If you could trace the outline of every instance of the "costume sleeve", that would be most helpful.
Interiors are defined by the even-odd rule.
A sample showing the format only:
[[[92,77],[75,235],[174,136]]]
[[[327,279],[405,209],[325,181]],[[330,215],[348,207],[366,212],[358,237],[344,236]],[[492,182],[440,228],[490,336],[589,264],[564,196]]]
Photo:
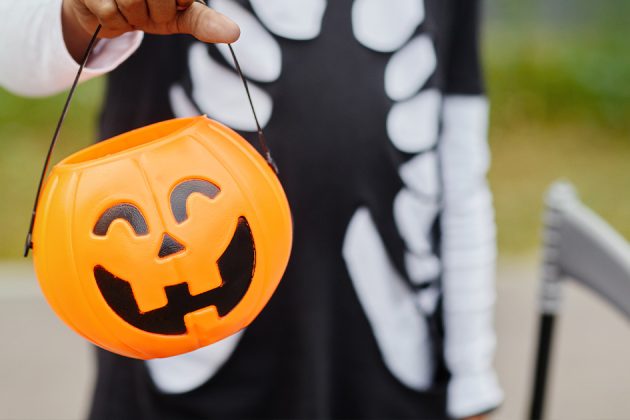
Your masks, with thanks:
[[[447,75],[443,108],[442,131],[439,148],[442,165],[442,178],[444,186],[444,207],[441,219],[443,274],[445,342],[445,359],[451,375],[448,391],[448,415],[459,418],[480,414],[498,407],[503,398],[493,366],[493,359],[496,341],[493,323],[495,292],[494,280],[496,253],[494,214],[491,195],[486,179],[489,160],[487,137],[488,104],[483,92],[478,46],[478,0],[449,0],[454,10],[448,48]]]
[[[61,10],[62,0],[20,0],[20,1],[0,1],[0,16],[4,17],[0,29],[0,38],[2,45],[0,52],[0,86],[14,93],[26,96],[40,96],[54,94],[71,86],[79,66],[68,52],[62,35]],[[125,34],[115,39],[98,41],[82,76],[83,81],[111,71],[128,58],[139,46],[144,35],[140,31]]]

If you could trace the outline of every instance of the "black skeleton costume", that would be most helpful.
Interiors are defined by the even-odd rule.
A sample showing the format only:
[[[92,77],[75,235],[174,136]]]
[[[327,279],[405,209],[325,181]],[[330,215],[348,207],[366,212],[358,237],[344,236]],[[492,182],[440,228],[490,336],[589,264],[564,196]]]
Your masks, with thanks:
[[[425,418],[464,417],[494,409],[502,399],[491,364],[495,341],[492,323],[495,235],[491,198],[485,179],[489,159],[486,143],[487,107],[480,74],[477,41],[479,9],[477,0],[213,0],[208,3],[240,24],[243,36],[234,46],[245,74],[250,81],[253,98],[293,211],[295,233],[292,257],[281,284],[265,310],[247,329],[212,346],[178,357],[142,362],[98,350],[98,376],[90,418],[96,419],[255,418]],[[186,36],[145,36],[140,48],[109,75],[101,126],[102,139],[164,119],[204,114],[238,130],[254,144],[255,125],[225,45],[206,45]]]

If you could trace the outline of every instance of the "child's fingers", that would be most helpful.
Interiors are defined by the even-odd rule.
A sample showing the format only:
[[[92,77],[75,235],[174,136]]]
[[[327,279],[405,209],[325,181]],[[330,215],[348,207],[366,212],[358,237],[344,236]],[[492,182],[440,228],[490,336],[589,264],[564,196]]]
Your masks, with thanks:
[[[126,19],[128,23],[138,28],[147,25],[149,22],[149,12],[146,4],[144,0],[117,0],[118,7],[119,9]]]
[[[172,0],[146,0],[148,6],[150,19],[157,24],[161,24],[169,22],[175,19],[177,11],[177,6],[176,1]]]
[[[183,33],[191,34],[202,41],[216,43],[230,43],[236,41],[240,35],[240,29],[235,23],[223,15],[193,0],[74,0],[73,7],[80,12],[79,24],[89,32],[93,31],[92,26],[96,27],[96,20],[103,26],[102,37],[113,37],[134,30],[140,30],[150,33],[160,34]],[[86,9],[81,13],[82,7]]]
[[[84,5],[92,12],[104,29],[111,31],[128,31],[133,29],[119,10],[115,0],[86,0]]]
[[[220,43],[231,43],[237,40],[240,35],[240,29],[235,23],[223,15],[199,3],[194,3],[188,9],[178,14],[175,23],[175,32],[191,34],[200,40],[205,42]]]

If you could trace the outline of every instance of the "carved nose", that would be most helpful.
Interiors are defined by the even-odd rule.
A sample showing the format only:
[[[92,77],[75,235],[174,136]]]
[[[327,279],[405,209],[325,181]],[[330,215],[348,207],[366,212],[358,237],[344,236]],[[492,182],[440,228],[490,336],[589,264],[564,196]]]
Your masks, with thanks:
[[[182,251],[185,250],[185,246],[183,245],[174,238],[167,233],[163,233],[162,243],[158,254],[159,258],[164,258]]]

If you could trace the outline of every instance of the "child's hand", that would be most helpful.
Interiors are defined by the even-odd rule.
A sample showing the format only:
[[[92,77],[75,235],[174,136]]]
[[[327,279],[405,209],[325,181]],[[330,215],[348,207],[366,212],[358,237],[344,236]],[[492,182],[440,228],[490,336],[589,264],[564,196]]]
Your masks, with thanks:
[[[228,18],[203,5],[190,0],[63,0],[63,26],[64,36],[69,52],[78,62],[98,24],[103,25],[99,37],[112,38],[127,32],[137,30],[155,34],[169,34],[182,33],[191,34],[203,42],[228,43],[236,41],[241,33],[238,26]]]

